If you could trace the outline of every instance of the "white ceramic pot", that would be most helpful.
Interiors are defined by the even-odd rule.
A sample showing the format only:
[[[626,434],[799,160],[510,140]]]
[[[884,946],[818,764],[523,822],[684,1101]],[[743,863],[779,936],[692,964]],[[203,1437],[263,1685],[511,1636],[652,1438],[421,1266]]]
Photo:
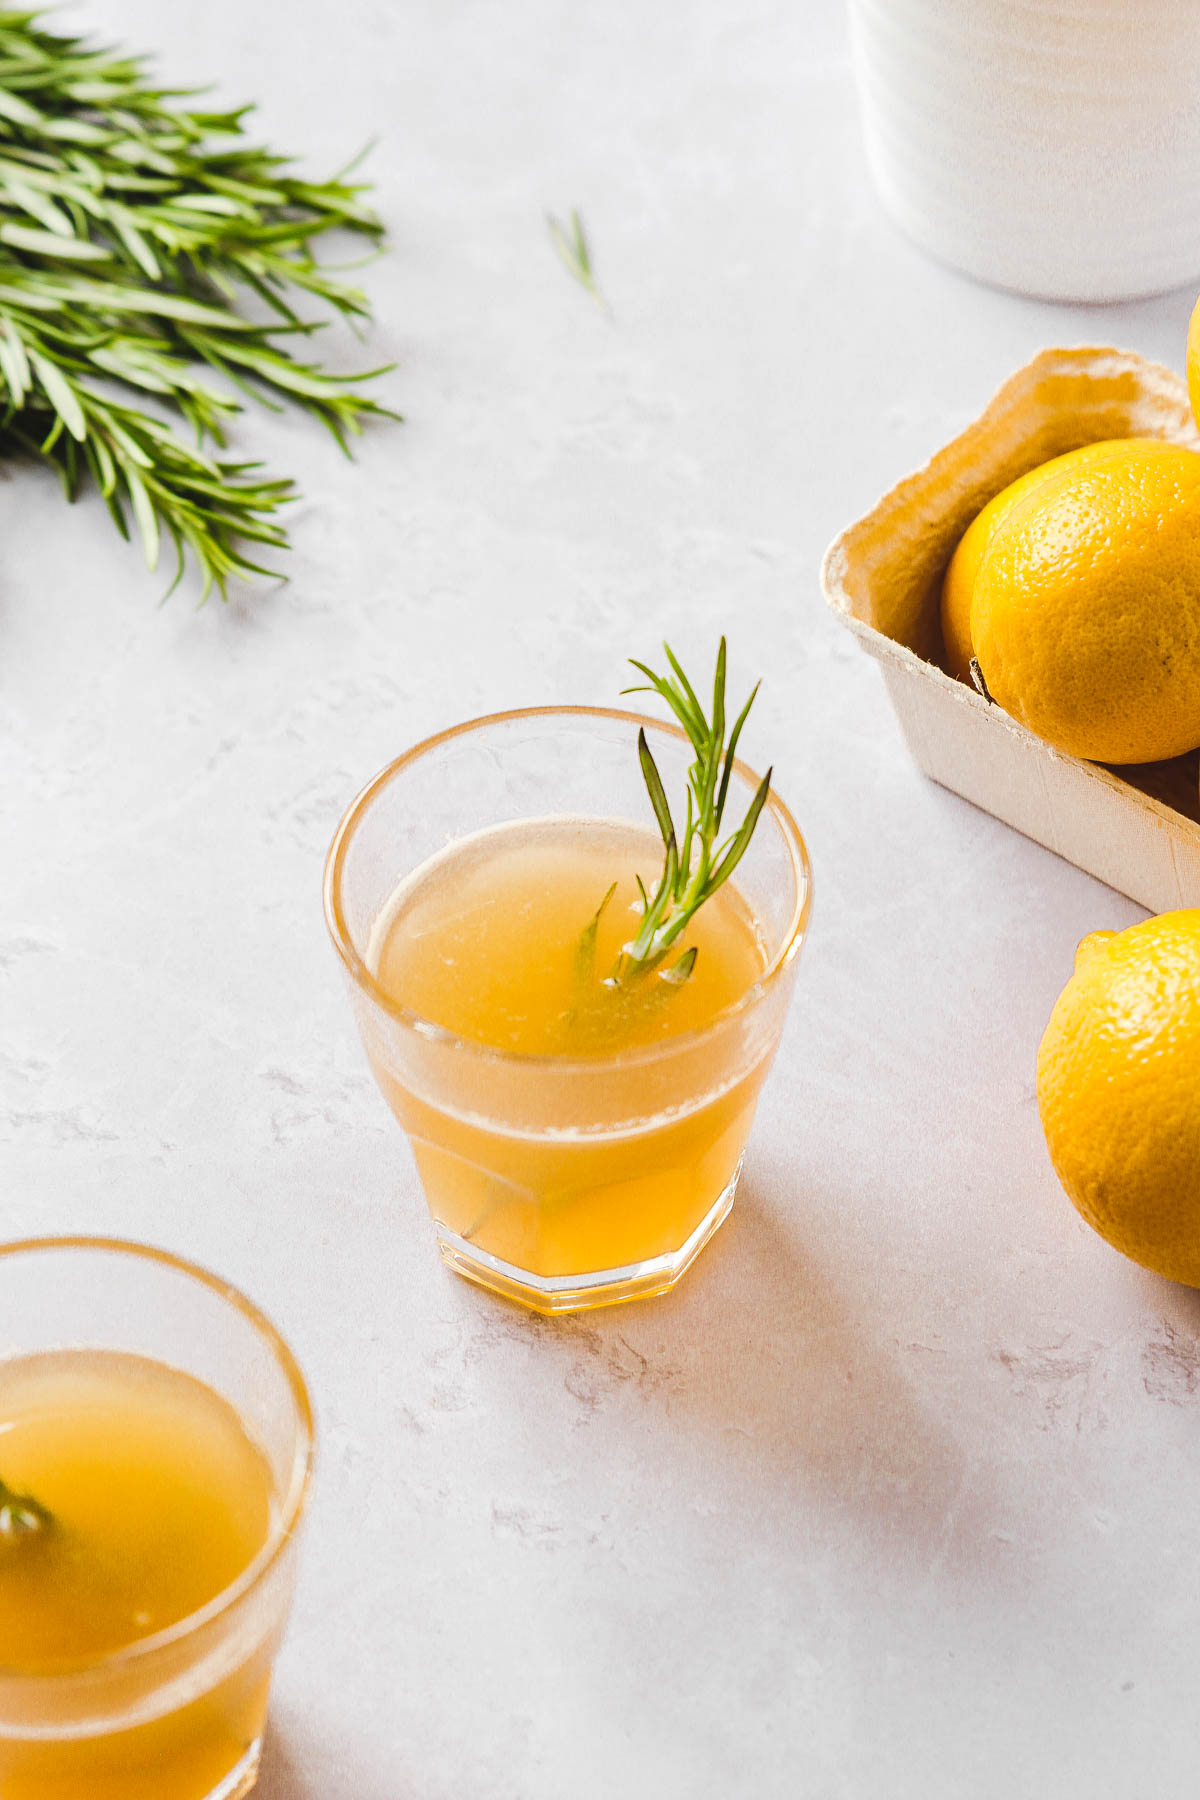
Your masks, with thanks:
[[[983,280],[1029,294],[1061,300],[1110,301],[1141,296],[1200,281],[1200,0],[850,0],[852,31],[868,155],[883,201],[902,228],[929,253]]]

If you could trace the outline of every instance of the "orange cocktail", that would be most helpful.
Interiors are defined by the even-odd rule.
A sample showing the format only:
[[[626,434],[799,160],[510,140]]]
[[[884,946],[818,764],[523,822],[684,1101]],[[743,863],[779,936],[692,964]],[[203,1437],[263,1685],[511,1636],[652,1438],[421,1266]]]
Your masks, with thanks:
[[[688,745],[674,729],[622,713],[569,709],[497,716],[432,740],[383,772],[348,812],[331,852],[326,887],[329,923],[346,964],[365,1049],[385,1097],[409,1135],[446,1261],[474,1279],[546,1312],[609,1303],[669,1288],[728,1212],[759,1091],[778,1041],[812,891],[804,846],[785,808],[772,798],[736,874],[694,916],[670,955],[689,958],[687,980],[619,983],[610,979],[632,934],[662,846],[647,822],[634,745],[642,725],[667,776],[686,766]],[[739,765],[733,780],[744,804],[756,779]]]
[[[0,1250],[0,1793],[4,1800],[199,1800],[245,1794],[254,1784],[271,1672],[287,1609],[311,1443],[306,1401],[296,1368],[264,1321],[227,1288],[161,1254],[106,1242],[51,1240]]]

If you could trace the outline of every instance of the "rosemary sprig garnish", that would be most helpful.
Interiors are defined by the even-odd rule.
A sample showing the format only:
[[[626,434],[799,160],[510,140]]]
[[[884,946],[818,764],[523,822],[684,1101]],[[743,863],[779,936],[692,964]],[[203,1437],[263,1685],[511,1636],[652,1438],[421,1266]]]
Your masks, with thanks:
[[[49,1529],[53,1523],[53,1515],[43,1506],[29,1496],[17,1493],[0,1479],[0,1544],[26,1538]]]
[[[0,445],[20,446],[54,464],[71,499],[90,475],[123,537],[136,525],[148,565],[155,568],[164,535],[175,549],[177,583],[189,552],[200,569],[204,595],[232,579],[272,573],[259,558],[288,544],[276,510],[295,496],[291,481],[263,476],[257,463],[218,454],[244,391],[278,411],[294,404],[321,421],[344,451],[365,420],[387,411],[354,386],[380,371],[334,376],[290,348],[321,327],[296,312],[295,296],[309,296],[355,325],[370,319],[365,294],[316,261],[316,240],[338,228],[378,243],[383,227],[363,203],[364,187],[345,178],[310,183],[293,174],[289,160],[246,140],[247,107],[220,110],[179,103],[195,96],[154,85],[140,60],[41,29],[38,11],[0,10]],[[248,297],[266,316],[256,322],[238,309]],[[190,428],[194,443],[171,429],[172,417]]]
[[[654,692],[667,702],[685,731],[697,757],[688,774],[683,834],[678,836],[665,790],[643,729],[639,731],[638,748],[641,769],[664,844],[664,868],[652,896],[638,878],[642,911],[638,932],[622,953],[612,978],[620,984],[659,968],[698,910],[728,880],[747,849],[769,793],[772,770],[762,777],[738,830],[718,846],[738,741],[761,684],[756,684],[742,708],[726,741],[726,640],[720,638],[709,718],[669,645],[663,646],[671,674],[662,677],[641,661],[629,659],[647,681],[627,689],[624,693]],[[691,975],[699,951],[693,945],[659,974],[661,980],[679,985]]]

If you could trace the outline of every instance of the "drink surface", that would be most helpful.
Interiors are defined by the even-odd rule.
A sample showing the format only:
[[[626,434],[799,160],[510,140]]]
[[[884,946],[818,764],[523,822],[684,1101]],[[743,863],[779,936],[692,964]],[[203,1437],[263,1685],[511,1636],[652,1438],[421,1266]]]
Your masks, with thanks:
[[[53,1515],[49,1528],[0,1544],[0,1611],[4,1641],[0,1664],[52,1665],[119,1651],[180,1621],[212,1600],[241,1575],[268,1539],[272,1521],[273,1487],[269,1466],[228,1403],[196,1379],[141,1356],[105,1351],[63,1351],[0,1362],[0,1476],[11,1490],[32,1496]]]
[[[663,861],[658,837],[617,820],[557,818],[504,825],[458,843],[401,884],[375,924],[367,962],[390,1000],[459,1036],[517,1054],[587,1057],[613,1054],[705,1027],[749,990],[765,970],[766,956],[753,916],[730,882],[700,908],[662,966],[694,946],[698,955],[688,980],[673,985],[654,973],[614,988],[606,979],[639,926],[640,904],[635,876],[653,893]],[[594,948],[588,951],[584,935],[612,883],[617,886],[596,924]]]

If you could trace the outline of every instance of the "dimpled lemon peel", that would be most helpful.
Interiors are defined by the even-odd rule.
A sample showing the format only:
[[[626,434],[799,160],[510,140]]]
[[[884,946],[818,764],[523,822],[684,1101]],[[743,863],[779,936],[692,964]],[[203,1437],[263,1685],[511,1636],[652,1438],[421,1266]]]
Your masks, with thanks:
[[[1037,1069],[1038,1105],[1051,1160],[1065,1191],[1084,1219],[1110,1244],[1140,1265],[1189,1286],[1200,1286],[1200,909],[1187,909],[1153,918],[1119,933],[1093,932],[1078,947],[1075,970],[1055,1005],[1040,1046]]]
[[[1048,476],[1081,457],[1085,459],[1093,446],[1086,446],[1035,466],[995,495],[976,516],[958,543],[945,575],[941,593],[941,623],[948,671],[961,681],[971,684],[970,664],[975,652],[971,632],[971,611],[978,574],[994,534],[1017,504],[1042,484]]]
[[[1200,746],[1200,453],[1152,439],[1123,439],[1091,445],[1052,471],[1008,511],[990,538],[976,578],[971,607],[971,640],[989,697],[1031,730],[1060,750],[1096,761],[1119,764],[1165,760]]]

